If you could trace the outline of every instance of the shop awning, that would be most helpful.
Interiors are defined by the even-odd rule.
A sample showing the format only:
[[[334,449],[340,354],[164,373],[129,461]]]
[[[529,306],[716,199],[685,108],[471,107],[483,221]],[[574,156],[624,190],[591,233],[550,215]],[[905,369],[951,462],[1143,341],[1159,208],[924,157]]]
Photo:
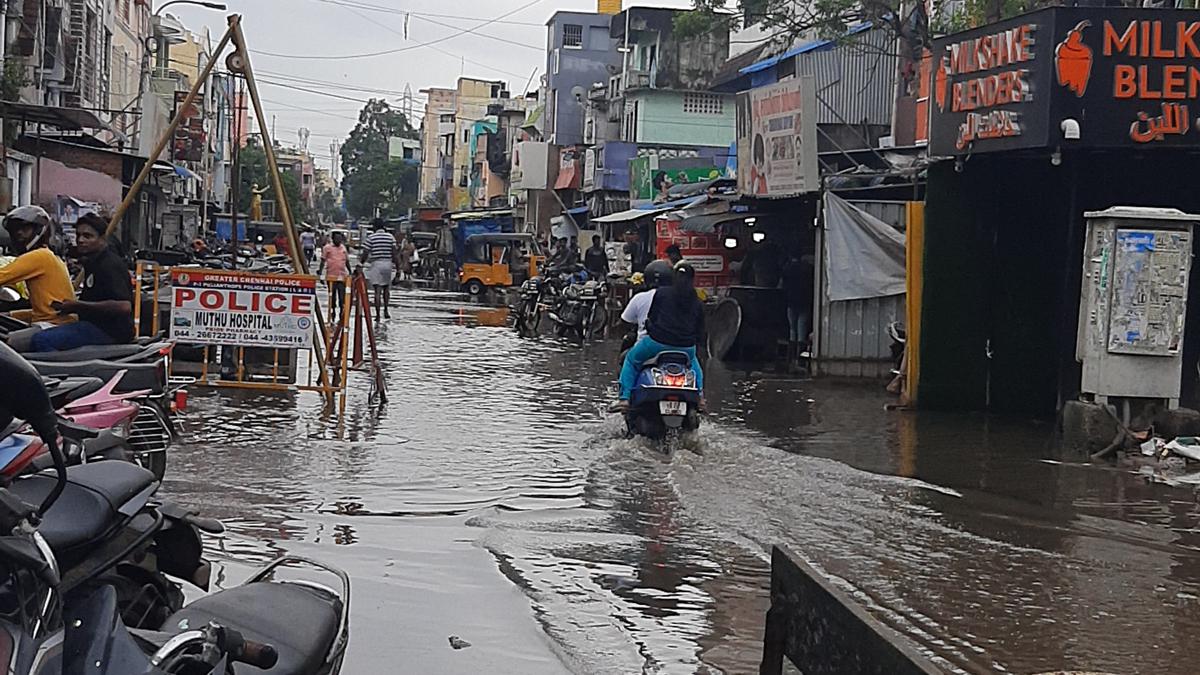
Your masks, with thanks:
[[[671,207],[657,207],[653,208],[635,208],[604,216],[591,219],[592,223],[616,223],[629,222],[646,217],[652,217],[664,212],[671,210]]]
[[[174,173],[177,177],[199,181],[200,177],[185,166],[173,164],[162,160],[159,160],[154,163],[153,170],[165,172]]]
[[[77,131],[85,128],[106,130],[110,128],[94,114],[86,110],[75,108],[39,105],[6,101],[0,101],[0,116],[6,119],[33,122],[66,130],[72,130]]]
[[[680,229],[684,231],[705,234],[714,233],[719,225],[729,222],[743,221],[748,218],[763,218],[765,214],[753,212],[730,212],[718,214],[700,215],[682,218]]]

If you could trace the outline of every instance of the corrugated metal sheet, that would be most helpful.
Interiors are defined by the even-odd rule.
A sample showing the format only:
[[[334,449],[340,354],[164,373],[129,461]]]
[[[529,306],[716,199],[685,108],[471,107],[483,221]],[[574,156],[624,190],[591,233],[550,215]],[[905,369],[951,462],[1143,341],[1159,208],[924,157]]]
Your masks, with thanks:
[[[817,350],[814,359],[820,375],[846,377],[887,378],[893,365],[890,348],[891,342],[886,330],[887,325],[894,321],[904,322],[906,313],[905,295],[830,303],[822,287],[820,295],[821,307],[818,325]],[[906,210],[905,202],[853,201],[853,204],[901,230],[905,229]],[[819,261],[824,264],[823,251]],[[825,276],[821,273],[822,285]]]
[[[815,51],[794,56],[797,75],[815,75],[818,91],[818,124],[855,124],[890,125],[892,121],[898,62],[886,30],[872,30],[853,41],[827,50]]]

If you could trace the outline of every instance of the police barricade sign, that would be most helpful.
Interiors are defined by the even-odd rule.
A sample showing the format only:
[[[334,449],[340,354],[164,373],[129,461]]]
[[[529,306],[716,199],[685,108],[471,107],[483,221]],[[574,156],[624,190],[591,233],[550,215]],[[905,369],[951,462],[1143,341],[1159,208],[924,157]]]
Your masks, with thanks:
[[[249,347],[308,349],[313,347],[313,314],[316,296],[316,277],[303,275],[262,274],[228,271],[176,268],[171,271],[172,295],[170,337],[181,342]]]

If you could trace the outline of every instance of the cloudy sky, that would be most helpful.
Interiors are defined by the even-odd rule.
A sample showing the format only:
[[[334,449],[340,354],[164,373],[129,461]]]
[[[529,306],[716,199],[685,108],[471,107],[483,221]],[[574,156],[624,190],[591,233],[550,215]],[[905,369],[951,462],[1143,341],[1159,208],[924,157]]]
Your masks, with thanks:
[[[347,136],[363,103],[370,97],[384,97],[401,106],[406,88],[412,88],[414,111],[420,115],[425,99],[418,91],[431,86],[452,86],[461,75],[506,80],[515,95],[544,73],[546,21],[556,10],[595,10],[596,0],[226,0],[228,12],[178,4],[164,10],[180,18],[190,29],[200,32],[207,26],[215,44],[224,30],[226,13],[241,13],[244,30],[268,116],[276,116],[276,133],[281,142],[296,143],[299,128],[310,129],[309,147],[322,167],[330,164],[330,143]],[[689,7],[690,0],[627,1],[626,5]]]

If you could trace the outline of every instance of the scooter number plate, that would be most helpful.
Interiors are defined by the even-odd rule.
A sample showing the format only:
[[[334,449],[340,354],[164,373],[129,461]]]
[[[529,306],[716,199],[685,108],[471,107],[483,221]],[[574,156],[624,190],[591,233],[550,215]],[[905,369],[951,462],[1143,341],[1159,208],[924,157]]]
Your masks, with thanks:
[[[683,401],[664,401],[660,401],[660,414],[665,415],[676,415],[681,416],[686,414],[687,410],[687,404]]]

